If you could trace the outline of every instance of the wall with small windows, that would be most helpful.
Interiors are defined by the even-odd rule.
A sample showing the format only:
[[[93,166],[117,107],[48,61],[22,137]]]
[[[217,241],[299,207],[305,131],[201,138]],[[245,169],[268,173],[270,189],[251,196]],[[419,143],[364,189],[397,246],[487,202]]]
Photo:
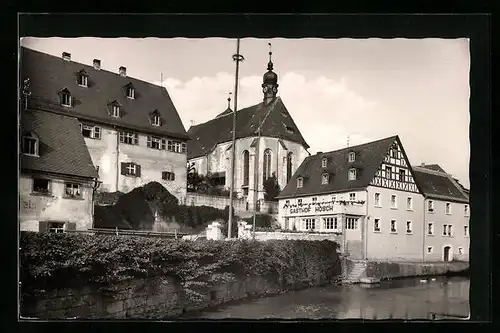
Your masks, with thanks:
[[[373,186],[368,186],[368,212],[366,228],[366,249],[368,259],[415,260],[422,260],[423,256],[423,233],[424,235],[423,214],[424,198],[421,194]]]
[[[49,177],[43,174],[22,174],[19,179],[20,207],[19,211],[20,231],[43,231],[62,232],[65,230],[85,230],[92,228],[93,214],[92,189],[93,185],[91,181],[72,178],[59,178]]]
[[[167,188],[169,192],[178,197],[181,201],[185,200],[187,172],[186,167],[187,160],[185,143],[175,139],[142,133],[124,129],[114,129],[94,124],[83,123],[82,130],[93,128],[93,132],[83,134],[94,165],[99,167],[99,178],[102,183],[100,190],[111,192],[117,191],[128,192],[151,181],[157,181]],[[99,135],[95,135],[97,127]]]
[[[425,237],[426,261],[441,261],[445,260],[445,255],[449,254],[449,259],[464,261],[469,261],[469,248],[470,242],[469,231],[470,233],[469,221],[470,209],[469,204],[442,200],[431,199],[427,198],[425,201],[425,210],[424,214],[425,218],[426,230]],[[445,250],[446,246],[450,248]]]

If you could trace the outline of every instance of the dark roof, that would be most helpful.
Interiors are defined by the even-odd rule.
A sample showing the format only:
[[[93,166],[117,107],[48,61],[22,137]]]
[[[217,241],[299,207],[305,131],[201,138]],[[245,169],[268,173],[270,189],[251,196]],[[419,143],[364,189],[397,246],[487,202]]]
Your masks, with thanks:
[[[413,167],[415,178],[416,181],[425,196],[431,198],[444,200],[444,199],[460,201],[461,202],[468,202],[468,199],[461,189],[459,184],[453,181],[452,177],[444,172],[435,172],[430,169],[419,167]],[[442,170],[442,169],[438,166]]]
[[[428,165],[426,164],[422,164],[424,165],[420,165],[419,167],[435,171],[442,172],[446,172],[437,164],[432,164]]]
[[[399,141],[398,135],[387,138],[356,146],[346,148],[330,152],[316,154],[308,157],[304,160],[280,194],[278,198],[324,193],[330,193],[365,188],[369,185],[383,161],[384,157],[388,154],[390,146],[397,140]],[[357,169],[357,176],[356,180],[348,181],[348,171],[353,167]],[[328,184],[322,185],[321,180],[323,173],[330,173],[330,180]],[[356,157],[355,162],[348,163],[348,154],[351,152],[356,152]],[[297,177],[304,177],[303,188],[297,188]],[[322,168],[322,159],[327,157],[327,168]]]
[[[284,139],[302,144],[307,148],[309,147],[279,96],[271,102],[267,104],[261,103],[237,111],[236,116],[236,139],[248,137],[256,136],[259,124],[262,123],[261,132],[261,136],[275,137]],[[210,152],[216,144],[230,141],[232,137],[233,115],[232,110],[228,109],[215,118],[205,123],[193,126],[189,128],[188,133],[191,138],[187,144],[188,159],[204,156]],[[287,131],[288,126],[293,132]]]
[[[94,67],[71,61],[66,61],[61,58],[26,48],[21,48],[21,71],[22,79],[28,76],[31,80],[31,95],[29,104],[31,108],[42,109],[75,116],[80,118],[147,132],[184,139],[189,139],[176,109],[166,89],[162,87],[130,77],[123,77],[116,73],[101,69],[97,71]],[[66,88],[71,94],[73,101],[73,106],[69,108],[61,107],[59,93]],[[109,104],[115,101],[121,106],[121,117],[117,119],[111,117],[108,112]],[[160,127],[154,127],[150,125],[149,114],[157,109],[163,119]],[[77,82],[77,75],[83,69],[88,75],[88,88],[79,86]],[[126,98],[126,88],[127,84],[132,84],[135,90],[135,99]]]
[[[23,111],[22,114],[21,126],[22,134],[26,132],[33,132],[39,138],[39,157],[21,155],[21,169],[43,172],[55,173],[82,177],[97,178],[98,174],[92,162],[91,157],[86,146],[84,138],[81,133],[79,123],[76,118],[42,111]]]

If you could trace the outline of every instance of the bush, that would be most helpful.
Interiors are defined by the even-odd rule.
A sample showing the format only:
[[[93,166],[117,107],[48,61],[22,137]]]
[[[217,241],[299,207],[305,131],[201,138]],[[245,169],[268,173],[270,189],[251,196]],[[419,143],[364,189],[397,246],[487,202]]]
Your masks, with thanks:
[[[293,285],[316,284],[320,281],[330,281],[341,273],[336,250],[339,246],[334,242],[326,241],[278,240],[263,242],[237,240],[229,242],[221,241],[200,241],[196,242],[157,238],[147,238],[130,236],[41,233],[22,232],[20,240],[20,260],[22,291],[24,295],[29,294],[38,289],[57,289],[67,287],[91,286],[113,288],[117,283],[139,278],[162,276],[172,277],[180,282],[187,294],[196,299],[206,287],[210,287],[219,282],[230,281],[247,276],[263,276],[285,288]]]

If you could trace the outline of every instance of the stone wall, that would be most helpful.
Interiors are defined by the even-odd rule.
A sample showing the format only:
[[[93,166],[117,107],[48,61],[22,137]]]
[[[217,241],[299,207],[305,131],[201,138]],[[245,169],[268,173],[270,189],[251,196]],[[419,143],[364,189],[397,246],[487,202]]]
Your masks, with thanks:
[[[229,197],[208,195],[196,193],[191,193],[187,192],[185,204],[189,206],[189,205],[198,206],[208,206],[220,209],[224,209],[228,206],[230,202]],[[236,213],[253,212],[253,203],[244,198],[236,198],[236,196],[233,200],[233,207]],[[278,212],[278,202],[270,202],[261,200],[260,202],[258,211],[262,213],[266,213],[275,214]]]
[[[409,262],[369,261],[366,268],[366,276],[382,279],[421,276],[425,276],[444,275],[444,274],[461,272],[469,268],[469,262],[453,262],[429,263]]]

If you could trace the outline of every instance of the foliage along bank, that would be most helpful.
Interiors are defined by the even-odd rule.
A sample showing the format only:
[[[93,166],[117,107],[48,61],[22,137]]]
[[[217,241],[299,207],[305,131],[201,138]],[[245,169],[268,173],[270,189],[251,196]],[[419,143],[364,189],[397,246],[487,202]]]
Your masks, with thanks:
[[[21,289],[22,295],[31,295],[40,289],[49,290],[53,289],[90,287],[111,289],[119,283],[144,278],[163,276],[170,277],[179,283],[187,297],[193,300],[200,299],[206,290],[217,283],[243,280],[247,277],[260,276],[284,289],[289,289],[311,285],[318,285],[320,281],[332,281],[342,272],[337,254],[338,244],[330,241],[277,240],[262,242],[237,240],[233,241],[183,241],[160,238],[148,238],[129,236],[22,232],[20,240],[20,265]]]

